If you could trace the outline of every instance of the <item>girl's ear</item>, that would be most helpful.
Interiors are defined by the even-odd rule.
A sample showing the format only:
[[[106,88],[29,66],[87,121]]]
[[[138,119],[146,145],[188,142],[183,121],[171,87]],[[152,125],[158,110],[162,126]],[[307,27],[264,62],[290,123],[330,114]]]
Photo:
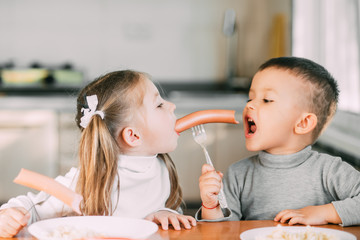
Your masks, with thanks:
[[[121,133],[121,136],[124,142],[131,147],[135,147],[140,145],[141,143],[140,134],[134,128],[130,127],[125,127]]]
[[[296,124],[295,129],[295,133],[300,134],[306,134],[310,132],[316,127],[317,123],[317,117],[315,114],[311,113],[304,113],[297,123]]]

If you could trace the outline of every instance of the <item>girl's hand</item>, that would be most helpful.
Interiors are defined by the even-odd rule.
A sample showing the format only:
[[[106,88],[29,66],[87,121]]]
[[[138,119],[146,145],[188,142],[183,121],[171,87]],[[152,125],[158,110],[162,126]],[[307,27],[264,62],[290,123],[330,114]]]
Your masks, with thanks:
[[[27,214],[27,210],[25,208],[19,207],[21,208],[9,208],[1,210],[0,211],[0,237],[3,238],[10,238],[17,234],[24,226],[26,226],[28,221],[30,217],[30,214]]]
[[[222,183],[222,180],[223,174],[220,172],[215,171],[214,167],[211,166],[207,164],[204,164],[202,168],[202,174],[199,179],[199,184],[201,200],[203,205],[208,208],[212,208],[216,207],[219,203],[218,202],[218,194],[220,191]]]
[[[274,221],[278,221],[282,223],[288,222],[289,225],[299,224],[308,225],[321,225],[331,223],[335,224],[339,224],[342,222],[335,209],[331,202],[330,204],[315,206],[309,206],[299,209],[291,210],[284,210],[278,213],[274,219]]]
[[[196,220],[192,217],[174,213],[169,211],[163,210],[156,212],[152,213],[145,217],[145,219],[153,222],[157,224],[161,224],[162,229],[164,230],[168,230],[168,225],[172,225],[175,230],[181,230],[181,225],[185,228],[190,230],[192,226],[196,226]]]

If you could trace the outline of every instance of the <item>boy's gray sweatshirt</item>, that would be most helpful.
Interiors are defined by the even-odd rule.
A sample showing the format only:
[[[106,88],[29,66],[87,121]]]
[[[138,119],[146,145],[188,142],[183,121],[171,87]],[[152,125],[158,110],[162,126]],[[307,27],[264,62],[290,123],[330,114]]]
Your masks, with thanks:
[[[225,218],[214,221],[233,220],[248,220],[273,219],[281,211],[287,209],[297,209],[312,205],[320,205],[332,203],[341,219],[344,226],[355,225],[360,224],[360,172],[339,158],[324,154],[312,151],[310,145],[304,149],[296,153],[288,155],[273,155],[265,152],[261,152],[257,155],[237,162],[230,166],[228,171],[224,179],[224,190],[231,213],[232,214],[225,214]],[[200,219],[201,213],[201,209],[196,213],[196,218],[201,221],[208,221]],[[223,209],[224,213],[229,212]]]

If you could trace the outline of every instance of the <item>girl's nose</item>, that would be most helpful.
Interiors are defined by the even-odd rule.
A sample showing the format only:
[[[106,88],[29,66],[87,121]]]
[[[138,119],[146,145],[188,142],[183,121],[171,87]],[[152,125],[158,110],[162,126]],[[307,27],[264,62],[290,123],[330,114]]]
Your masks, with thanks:
[[[169,108],[172,112],[176,109],[176,105],[173,103],[168,101],[169,107]]]

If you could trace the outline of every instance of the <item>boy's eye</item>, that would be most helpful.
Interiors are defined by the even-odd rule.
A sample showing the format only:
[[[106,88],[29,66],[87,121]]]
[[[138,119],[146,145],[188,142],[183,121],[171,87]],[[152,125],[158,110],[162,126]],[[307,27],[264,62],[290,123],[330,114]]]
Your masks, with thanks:
[[[262,100],[266,103],[273,102],[273,100],[265,99]]]
[[[247,102],[253,101],[252,100],[252,99],[248,99]]]

